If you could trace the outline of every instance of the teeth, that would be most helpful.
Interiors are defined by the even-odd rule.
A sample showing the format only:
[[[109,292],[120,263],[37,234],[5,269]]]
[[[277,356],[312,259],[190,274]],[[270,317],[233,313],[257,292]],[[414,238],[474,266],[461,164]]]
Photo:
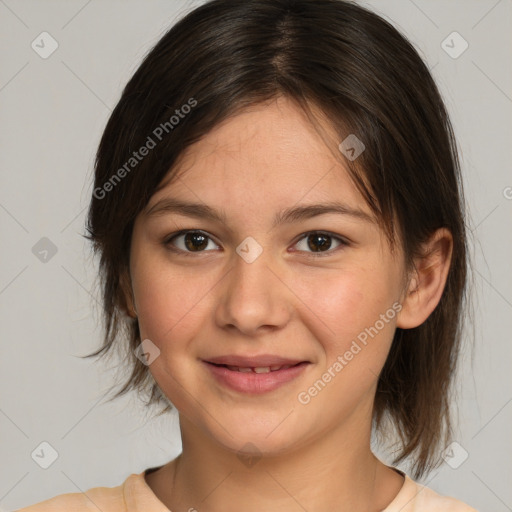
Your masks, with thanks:
[[[272,371],[276,371],[282,369],[287,369],[291,367],[291,365],[274,365],[266,367],[239,367],[230,365],[226,365],[227,368],[232,371],[238,371],[244,373],[254,372],[255,373],[268,373]]]
[[[256,373],[266,373],[270,372],[270,367],[256,367],[252,370]]]

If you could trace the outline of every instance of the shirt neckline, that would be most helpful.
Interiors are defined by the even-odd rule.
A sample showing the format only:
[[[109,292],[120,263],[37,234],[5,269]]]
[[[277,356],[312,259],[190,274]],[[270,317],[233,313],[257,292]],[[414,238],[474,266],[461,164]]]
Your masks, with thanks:
[[[159,499],[154,493],[145,480],[145,475],[153,472],[163,467],[163,465],[149,468],[139,473],[135,473],[130,475],[123,485],[123,493],[127,506],[128,512],[138,512],[143,510],[150,506],[154,508],[150,509],[155,512],[171,512]],[[391,466],[387,466],[398,473],[405,478],[402,486],[393,500],[382,512],[397,512],[401,510],[414,499],[419,492],[417,484],[404,472]]]

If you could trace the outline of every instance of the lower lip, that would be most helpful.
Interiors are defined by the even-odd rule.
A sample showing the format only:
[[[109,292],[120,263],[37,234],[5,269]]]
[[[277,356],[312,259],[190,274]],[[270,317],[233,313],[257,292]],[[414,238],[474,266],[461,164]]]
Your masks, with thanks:
[[[207,367],[217,380],[224,385],[238,392],[254,394],[261,394],[275,390],[284,384],[291,381],[299,376],[310,363],[304,362],[286,369],[272,371],[265,373],[243,372],[233,371],[223,366],[217,366],[211,363],[204,362]]]

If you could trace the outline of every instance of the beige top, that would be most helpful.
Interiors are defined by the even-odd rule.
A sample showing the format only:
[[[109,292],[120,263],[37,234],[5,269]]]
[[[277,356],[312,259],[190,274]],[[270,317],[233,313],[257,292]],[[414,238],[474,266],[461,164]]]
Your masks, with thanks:
[[[131,474],[119,487],[99,487],[90,489],[83,493],[74,493],[64,494],[19,510],[16,512],[96,512],[100,511],[105,512],[171,512],[156,496],[146,482],[144,477],[145,472],[137,474]],[[408,476],[401,472],[406,479],[399,493],[383,512],[477,512],[476,510],[461,502],[452,498],[440,496],[432,490],[415,482]]]

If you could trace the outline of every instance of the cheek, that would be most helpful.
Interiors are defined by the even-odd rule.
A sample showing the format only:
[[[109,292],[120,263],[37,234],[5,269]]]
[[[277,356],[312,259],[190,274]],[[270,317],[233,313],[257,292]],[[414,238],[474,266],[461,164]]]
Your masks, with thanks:
[[[372,271],[367,267],[349,271],[338,271],[329,278],[324,275],[320,281],[316,276],[307,276],[294,283],[294,291],[304,304],[303,310],[303,320],[321,341],[329,359],[345,352],[354,340],[359,339],[363,345],[365,341],[374,339],[383,340],[383,344],[393,336],[395,312],[392,308],[394,294],[389,277],[382,272]],[[385,321],[381,321],[381,315],[386,315]]]
[[[389,276],[364,271],[347,273],[325,281],[321,290],[308,285],[310,304],[315,304],[314,313],[307,313],[310,320],[309,328],[321,344],[324,357],[315,373],[297,397],[300,404],[314,403],[318,410],[331,410],[333,422],[340,415],[347,414],[361,403],[368,403],[364,397],[369,397],[374,391],[374,387],[387,357],[392,342],[397,312],[394,306],[394,295]]]
[[[179,269],[173,269],[163,257],[156,257],[149,253],[141,254],[138,258],[134,258],[134,267],[132,271],[132,277],[139,321],[141,336],[150,339],[163,350],[168,344],[180,339],[184,336],[189,337],[201,324],[200,319],[202,308],[202,301],[215,282],[214,278],[204,273],[200,275],[185,268]]]
[[[196,411],[190,401],[190,396],[200,396],[200,392],[197,388],[199,382],[190,382],[189,377],[197,370],[192,342],[204,327],[206,302],[204,296],[212,286],[207,284],[209,279],[196,277],[189,273],[177,272],[172,270],[169,265],[149,257],[140,267],[141,273],[134,272],[133,278],[141,340],[148,339],[159,348],[159,356],[149,365],[149,370],[160,388],[178,410],[194,415]]]

